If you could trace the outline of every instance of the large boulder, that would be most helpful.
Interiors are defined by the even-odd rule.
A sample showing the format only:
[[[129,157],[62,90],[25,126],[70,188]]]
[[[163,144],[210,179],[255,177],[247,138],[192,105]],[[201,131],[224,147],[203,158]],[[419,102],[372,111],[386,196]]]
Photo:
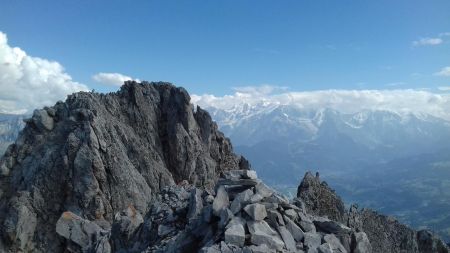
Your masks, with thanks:
[[[258,221],[260,221],[264,219],[267,215],[266,209],[264,205],[257,203],[254,204],[246,205],[244,209],[247,214],[251,216],[253,220]]]
[[[233,244],[239,246],[244,246],[245,240],[245,230],[244,226],[245,224],[241,219],[237,218],[233,220],[232,220],[225,230],[225,234],[224,239],[226,243]]]
[[[92,252],[99,253],[109,253],[111,250],[108,240],[109,232],[104,230],[99,226],[93,222],[83,219],[73,213],[69,212],[64,212],[56,224],[56,233],[68,240],[70,242],[69,247],[76,247],[69,250],[74,251],[80,251],[84,253]]]
[[[261,245],[265,244],[273,251],[282,249],[284,247],[284,243],[276,231],[275,231],[264,221],[248,221],[247,223],[248,229],[251,235],[251,242],[255,245]]]

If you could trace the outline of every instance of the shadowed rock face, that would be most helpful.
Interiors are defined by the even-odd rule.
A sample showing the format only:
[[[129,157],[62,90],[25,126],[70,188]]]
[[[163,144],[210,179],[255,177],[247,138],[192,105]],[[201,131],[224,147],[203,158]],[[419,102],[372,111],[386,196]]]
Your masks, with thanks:
[[[122,211],[131,205],[141,213],[146,213],[153,196],[164,187],[186,180],[197,186],[211,188],[222,171],[248,168],[248,162],[233,153],[232,145],[217,128],[207,112],[199,108],[194,112],[187,92],[168,83],[126,82],[118,92],[106,94],[82,92],[70,95],[65,102],[59,102],[53,107],[36,110],[15,143],[9,147],[0,163],[0,252],[12,251],[62,252],[64,241],[55,233],[55,224],[63,212],[70,211],[81,217],[95,222],[103,229],[108,229],[115,213]]]

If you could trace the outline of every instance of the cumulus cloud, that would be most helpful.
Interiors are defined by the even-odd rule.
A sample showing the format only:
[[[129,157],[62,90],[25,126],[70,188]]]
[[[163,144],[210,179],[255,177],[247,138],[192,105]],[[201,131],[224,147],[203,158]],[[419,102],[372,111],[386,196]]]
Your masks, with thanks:
[[[33,109],[42,107],[46,105],[53,105],[56,101],[64,99],[69,94],[77,91],[88,90],[87,86],[72,80],[71,76],[66,73],[62,65],[57,62],[27,55],[27,53],[18,47],[12,47],[8,44],[7,35],[0,31],[0,113],[24,113],[31,112]]]
[[[443,39],[439,38],[422,38],[420,39],[412,42],[413,46],[431,46],[438,45],[443,43]]]
[[[434,75],[441,76],[450,76],[450,66],[449,66],[442,68],[442,69],[434,74]]]
[[[295,106],[300,109],[311,110],[315,110],[323,108],[329,108],[337,110],[343,113],[355,113],[364,110],[384,110],[394,112],[402,115],[410,113],[429,114],[443,119],[450,120],[450,94],[440,93],[438,94],[423,90],[403,89],[397,89],[395,90],[325,90],[298,92],[286,92],[275,94],[268,93],[264,95],[258,92],[251,91],[245,92],[240,91],[233,94],[220,97],[209,94],[199,95],[192,95],[192,102],[205,108],[211,107],[226,110],[231,110],[237,107],[250,106],[267,106],[290,105]]]
[[[102,73],[98,73],[92,76],[93,80],[95,81],[106,85],[119,86],[123,85],[124,82],[130,80],[134,80],[139,81],[139,79],[134,79],[131,77],[118,73],[106,73],[100,72]]]

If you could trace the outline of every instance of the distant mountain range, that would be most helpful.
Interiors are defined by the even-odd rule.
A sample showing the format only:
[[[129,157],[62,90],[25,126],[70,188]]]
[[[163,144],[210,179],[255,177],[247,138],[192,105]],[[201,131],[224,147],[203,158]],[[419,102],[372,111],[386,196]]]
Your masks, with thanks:
[[[386,110],[361,110],[354,113],[344,113],[330,108],[303,109],[295,105],[284,105],[262,102],[257,104],[244,103],[225,109],[205,104],[201,104],[219,124],[221,130],[230,137],[237,151],[247,157],[262,178],[273,186],[285,192],[295,192],[298,176],[308,170],[319,171],[324,179],[332,185],[348,204],[356,202],[394,216],[415,227],[426,227],[436,230],[448,240],[450,236],[450,142],[450,121],[422,113],[399,113]]]
[[[5,114],[1,114],[0,112],[0,157],[5,152],[7,147],[17,138],[19,131],[23,128],[25,124],[23,120],[25,116],[23,115]]]

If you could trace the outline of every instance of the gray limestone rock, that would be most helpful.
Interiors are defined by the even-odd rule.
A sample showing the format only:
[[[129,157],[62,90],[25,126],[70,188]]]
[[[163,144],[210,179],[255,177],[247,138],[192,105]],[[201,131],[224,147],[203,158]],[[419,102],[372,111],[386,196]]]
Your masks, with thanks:
[[[274,192],[274,191],[265,184],[261,182],[262,183],[258,183],[255,187],[256,193],[263,197],[263,198],[267,198],[271,196]]]
[[[35,214],[30,202],[30,196],[25,193],[21,193],[16,197],[15,197],[10,201],[9,206],[9,210],[7,214],[7,218],[3,222],[2,226],[4,234],[3,235],[9,242],[16,245],[15,251],[31,251],[33,248],[33,238],[34,234],[37,230],[37,215]]]
[[[340,223],[331,220],[323,219],[319,219],[313,221],[316,228],[320,231],[333,234],[346,234],[351,232],[350,228]]]
[[[316,232],[316,228],[313,223],[314,222],[306,221],[303,220],[299,222],[300,227],[306,232]]]
[[[256,203],[261,202],[261,201],[263,198],[260,194],[256,193],[257,194],[252,195],[250,199],[250,203]]]
[[[35,125],[40,128],[45,130],[50,131],[54,128],[54,121],[52,117],[48,114],[47,110],[41,109],[39,110],[35,110],[33,114],[32,120]]]
[[[333,234],[325,234],[323,240],[324,242],[329,244],[330,245],[333,252],[343,253],[347,253],[347,251],[338,238]]]
[[[218,224],[219,228],[225,228],[230,220],[234,217],[233,213],[227,208],[223,208],[220,212],[219,218],[220,218],[219,222]]]
[[[267,215],[267,213],[264,205],[257,203],[253,204],[250,204],[244,207],[245,212],[249,215],[251,216],[254,221],[260,221],[264,219]]]
[[[229,199],[227,191],[226,191],[224,186],[219,186],[218,190],[217,188],[217,193],[214,200],[212,205],[213,213],[214,215],[219,216],[220,216],[220,214],[221,210],[227,208],[229,205]]]
[[[257,179],[257,176],[256,171],[252,170],[247,170],[243,169],[245,170],[236,170],[228,171],[224,172],[224,178],[227,179],[231,180],[248,179]]]
[[[283,240],[286,248],[288,251],[295,252],[296,250],[296,242],[294,239],[292,235],[285,226],[278,226],[277,229]]]
[[[257,253],[265,253],[273,251],[274,250],[272,250],[265,244],[261,244],[263,245],[254,246],[256,245],[252,245],[248,248],[252,251],[250,252]]]
[[[289,200],[285,197],[279,194],[273,193],[270,197],[264,198],[263,202],[268,202],[277,204],[281,205],[282,204],[289,204]]]
[[[225,231],[225,242],[227,243],[236,245],[241,247],[244,246],[245,240],[245,233],[244,224],[241,220],[237,219],[234,219],[232,223],[228,225]]]
[[[308,249],[312,249],[313,250],[318,248],[321,244],[322,239],[320,234],[309,232],[308,232],[304,234],[304,244]]]
[[[237,194],[233,200],[230,206],[230,209],[233,213],[234,214],[238,213],[242,208],[244,206],[249,203],[250,203],[250,200],[253,195],[253,191],[250,189],[248,189],[244,191]]]
[[[257,185],[260,182],[262,182],[258,179],[239,179],[235,180],[222,178],[220,179],[219,179],[217,183],[218,185],[235,186],[239,185],[240,186],[247,186],[249,187]]]
[[[362,232],[352,233],[352,252],[355,253],[372,253],[372,248],[369,240],[366,234],[367,233]]]
[[[61,236],[79,246],[82,252],[96,252],[95,250],[99,244],[102,246],[104,253],[110,252],[110,246],[101,238],[108,237],[108,231],[103,230],[96,224],[90,221],[85,220],[78,216],[70,212],[64,212],[56,224],[56,232]]]
[[[300,227],[295,224],[295,222],[291,220],[286,216],[284,216],[284,220],[287,228],[293,236],[294,238],[297,242],[301,242],[304,238],[304,233]]]
[[[252,244],[257,245],[261,245],[265,244],[266,245],[273,250],[275,249],[280,250],[284,247],[284,243],[283,242],[276,231],[275,231],[264,221],[248,221],[247,224],[249,231],[251,235],[251,240]]]
[[[270,209],[268,210],[266,209],[268,221],[269,225],[270,225],[275,228],[280,225],[283,226],[285,225],[284,221],[281,214],[276,210]]]
[[[297,212],[293,209],[288,209],[284,211],[284,214],[291,219],[294,220],[294,221],[298,219],[298,216]]]
[[[325,243],[321,245],[317,248],[318,253],[332,253],[334,252],[330,244],[329,243]]]
[[[144,221],[142,215],[134,208],[135,207],[131,205],[123,211],[116,214],[115,216],[113,225],[111,231],[112,236],[111,237],[111,241],[117,251],[119,249],[124,249],[128,247],[128,243],[132,238],[139,227]]]
[[[191,190],[190,196],[189,207],[187,217],[190,219],[194,218],[198,215],[199,215],[203,207],[202,191],[199,189],[195,188]]]

